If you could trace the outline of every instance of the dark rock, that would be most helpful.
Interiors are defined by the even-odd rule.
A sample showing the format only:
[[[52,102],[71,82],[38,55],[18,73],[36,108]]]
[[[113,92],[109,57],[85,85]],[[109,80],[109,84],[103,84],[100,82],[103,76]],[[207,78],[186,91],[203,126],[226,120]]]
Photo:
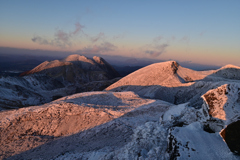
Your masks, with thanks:
[[[223,138],[227,144],[230,150],[235,153],[239,155],[240,155],[240,120],[237,121],[230,124],[220,133]]]

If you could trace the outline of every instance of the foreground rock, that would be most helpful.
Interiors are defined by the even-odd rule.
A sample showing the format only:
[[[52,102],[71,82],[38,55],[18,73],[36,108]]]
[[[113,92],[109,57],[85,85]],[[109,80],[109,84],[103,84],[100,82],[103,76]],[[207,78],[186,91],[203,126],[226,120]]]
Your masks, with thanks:
[[[231,151],[239,155],[240,155],[240,120],[237,121],[232,123],[227,126],[221,133],[221,135],[227,144]]]

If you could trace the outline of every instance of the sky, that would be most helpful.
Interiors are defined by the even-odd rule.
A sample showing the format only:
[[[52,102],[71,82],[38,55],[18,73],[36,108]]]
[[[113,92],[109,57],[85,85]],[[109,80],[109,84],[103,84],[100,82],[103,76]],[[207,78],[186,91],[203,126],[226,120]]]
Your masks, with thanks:
[[[0,47],[4,47],[58,51],[75,52],[79,54],[88,54],[117,55],[135,58],[144,58],[164,60],[173,60],[204,64],[219,65],[232,64],[240,66],[240,0],[211,0],[213,1],[205,0],[173,0],[169,1],[165,0],[83,0],[74,0],[70,1],[56,0],[0,0]]]

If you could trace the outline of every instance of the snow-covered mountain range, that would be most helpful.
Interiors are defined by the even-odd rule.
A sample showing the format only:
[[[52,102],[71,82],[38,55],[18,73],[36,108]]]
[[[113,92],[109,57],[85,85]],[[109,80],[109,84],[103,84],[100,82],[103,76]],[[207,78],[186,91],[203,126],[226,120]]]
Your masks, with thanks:
[[[100,57],[95,56],[91,59],[86,57],[75,54],[76,55],[71,55],[62,60],[46,61],[29,71],[22,73],[20,77],[4,77],[0,78],[0,110],[4,109],[13,108],[17,108],[26,106],[35,105],[46,103],[58,98],[68,95],[81,92],[88,91],[102,90],[108,86],[113,83],[119,79],[113,79],[120,76],[114,69],[113,67]]]
[[[160,63],[153,64],[138,70],[125,77],[108,87],[104,91],[79,93],[64,97],[43,105],[24,108],[0,112],[0,154],[1,158],[14,159],[92,159],[146,159],[150,160],[155,159],[200,159],[240,159],[240,129],[239,125],[240,121],[240,68],[236,66],[228,65],[217,70],[203,71],[196,71],[181,67],[176,61],[169,61]]]

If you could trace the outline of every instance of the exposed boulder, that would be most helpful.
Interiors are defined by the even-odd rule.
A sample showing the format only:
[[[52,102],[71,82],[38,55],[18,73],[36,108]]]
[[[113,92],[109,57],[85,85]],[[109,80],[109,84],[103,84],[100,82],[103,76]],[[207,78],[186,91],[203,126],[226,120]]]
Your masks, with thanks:
[[[239,155],[240,155],[240,120],[237,121],[230,124],[224,129],[220,133],[222,137],[227,144],[231,151]]]

